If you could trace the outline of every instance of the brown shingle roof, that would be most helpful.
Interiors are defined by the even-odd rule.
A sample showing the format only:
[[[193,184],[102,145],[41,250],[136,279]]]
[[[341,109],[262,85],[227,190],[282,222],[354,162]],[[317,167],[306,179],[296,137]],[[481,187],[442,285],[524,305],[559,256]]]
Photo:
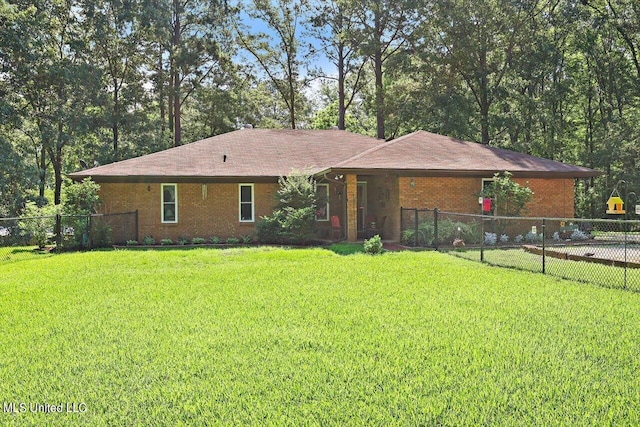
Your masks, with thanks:
[[[126,180],[152,177],[165,179],[176,178],[204,178],[276,177],[288,174],[294,169],[317,173],[331,169],[344,170],[390,170],[458,175],[463,174],[480,174],[489,176],[495,172],[509,171],[517,175],[532,175],[579,177],[598,176],[599,172],[589,169],[443,136],[423,131],[418,131],[388,142],[340,130],[296,130],[244,129],[209,138],[179,147],[70,174],[75,180],[90,176],[97,180],[109,178]]]
[[[583,177],[598,176],[600,172],[587,168],[577,166],[472,142],[465,141],[424,131],[417,131],[412,133],[379,145],[335,165],[334,169],[383,170],[428,171],[432,173],[451,174],[487,175],[497,172],[509,171],[520,176],[531,175]]]
[[[244,129],[216,136],[182,146],[143,156],[74,173],[69,176],[78,179],[89,176],[98,177],[140,177],[144,176],[165,177],[277,177],[289,174],[292,168],[316,173],[326,169],[337,163],[380,144],[377,139],[349,132],[336,130],[285,130],[263,129]]]

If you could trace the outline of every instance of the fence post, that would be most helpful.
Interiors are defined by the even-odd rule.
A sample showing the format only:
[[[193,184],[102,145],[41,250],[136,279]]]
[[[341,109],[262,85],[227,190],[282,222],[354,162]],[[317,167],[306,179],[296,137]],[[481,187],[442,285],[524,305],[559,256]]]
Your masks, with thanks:
[[[542,221],[542,273],[545,274],[546,272],[546,247],[545,243],[546,237],[546,219],[543,218]]]
[[[62,231],[61,220],[61,216],[58,212],[56,215],[55,222],[55,231],[54,229],[56,236],[56,251],[58,251],[62,250]]]
[[[438,212],[439,212],[437,207],[435,207],[434,210],[434,242],[433,242],[435,250],[437,251],[438,249]]]
[[[418,209],[416,208],[414,208],[414,246],[417,247],[418,245]]]
[[[481,216],[481,226],[480,245],[480,261],[484,263],[484,224],[485,220],[484,215],[483,213]]]
[[[87,224],[88,244],[88,248],[86,249],[92,249],[93,247],[92,219],[92,215],[88,213],[87,218]]]
[[[624,231],[624,279],[623,288],[627,289],[627,239],[628,229],[626,220],[625,219],[623,227]]]

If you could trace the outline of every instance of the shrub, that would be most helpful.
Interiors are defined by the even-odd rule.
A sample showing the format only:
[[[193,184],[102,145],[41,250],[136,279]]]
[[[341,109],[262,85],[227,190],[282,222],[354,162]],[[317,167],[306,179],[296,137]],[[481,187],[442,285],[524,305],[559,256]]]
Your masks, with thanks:
[[[250,244],[252,241],[252,237],[249,235],[242,235],[240,239],[241,240],[243,244]]]
[[[143,244],[146,245],[155,245],[156,241],[155,240],[152,236],[145,236],[143,239]]]
[[[139,245],[139,242],[136,240],[127,240],[126,243],[127,246],[135,246]]]
[[[237,244],[241,241],[239,239],[234,237],[231,237],[226,240],[227,245],[228,244]]]
[[[407,229],[402,231],[401,236],[401,242],[402,244],[412,246],[416,244],[415,235],[415,231],[412,229]]]
[[[191,244],[197,245],[204,244],[206,241],[206,239],[198,237],[194,237],[191,242],[193,243]]]
[[[522,235],[517,235],[514,239],[515,242],[518,243],[522,242],[524,238],[523,237]]]
[[[55,206],[49,205],[38,207],[35,202],[27,202],[22,215],[21,227],[23,234],[31,243],[37,246],[41,249],[45,247],[49,240],[53,235],[53,231],[55,224],[55,218],[56,210]]]
[[[105,247],[112,244],[111,235],[112,229],[110,225],[105,222],[98,219],[94,219],[92,230],[92,236],[93,240],[92,243],[94,247]]]
[[[382,248],[383,246],[380,235],[376,235],[371,238],[367,240],[364,241],[364,251],[369,254],[377,254],[381,253],[383,249]]]
[[[160,243],[162,244],[160,245],[173,245],[173,243],[174,243],[172,239],[166,238],[167,239],[162,239]]]
[[[497,241],[497,235],[496,233],[486,232],[484,234],[484,243],[485,245],[489,245],[491,246],[496,245]]]
[[[221,239],[219,237],[215,236],[214,236],[210,238],[210,243],[215,244],[219,244],[221,243]]]
[[[63,212],[67,215],[87,215],[96,213],[96,209],[100,202],[99,194],[100,186],[89,178],[86,178],[79,183],[68,180],[65,183],[63,198]]]
[[[589,238],[588,237],[585,233],[578,229],[576,230],[574,230],[570,238],[573,240],[586,240]]]
[[[554,232],[553,236],[553,240],[557,242],[558,241],[560,240],[560,236],[559,232],[555,231],[557,232]]]
[[[509,240],[509,236],[505,234],[502,234],[500,237],[500,242],[503,243],[507,243]]]
[[[183,245],[183,246],[189,243],[191,241],[187,238],[184,237],[180,238],[177,241],[179,245]]]
[[[272,215],[264,217],[256,224],[257,233],[257,237],[260,242],[269,243],[283,243],[284,238],[283,235],[283,227],[280,221],[281,215],[274,212]]]
[[[527,242],[531,243],[540,242],[543,240],[541,232],[540,234],[537,234],[533,233],[530,231],[525,235],[524,240]]]
[[[257,225],[257,232],[258,240],[267,243],[305,243],[313,239],[316,233],[316,208],[317,204],[316,183],[311,175],[293,172],[288,176],[279,178],[278,201],[272,214],[261,218]]]

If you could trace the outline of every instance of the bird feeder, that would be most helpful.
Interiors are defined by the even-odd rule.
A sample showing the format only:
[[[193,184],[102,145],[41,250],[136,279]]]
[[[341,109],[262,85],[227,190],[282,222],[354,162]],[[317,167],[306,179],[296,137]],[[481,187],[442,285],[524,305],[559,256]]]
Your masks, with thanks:
[[[614,189],[609,198],[607,202],[607,208],[606,213],[616,215],[622,215],[626,213],[624,209],[624,202],[617,192],[617,189]]]

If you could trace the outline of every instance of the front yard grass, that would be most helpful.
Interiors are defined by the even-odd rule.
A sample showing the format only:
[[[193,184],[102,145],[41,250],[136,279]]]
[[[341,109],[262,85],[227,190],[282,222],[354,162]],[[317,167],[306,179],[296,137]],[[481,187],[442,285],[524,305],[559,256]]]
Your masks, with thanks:
[[[640,294],[560,280],[543,275],[491,267],[435,252],[338,255],[328,250],[256,248],[219,250],[113,251],[66,254],[0,265],[0,396],[5,409],[7,403],[84,404],[85,413],[0,413],[0,425],[435,425],[611,425],[638,425],[640,421]]]

